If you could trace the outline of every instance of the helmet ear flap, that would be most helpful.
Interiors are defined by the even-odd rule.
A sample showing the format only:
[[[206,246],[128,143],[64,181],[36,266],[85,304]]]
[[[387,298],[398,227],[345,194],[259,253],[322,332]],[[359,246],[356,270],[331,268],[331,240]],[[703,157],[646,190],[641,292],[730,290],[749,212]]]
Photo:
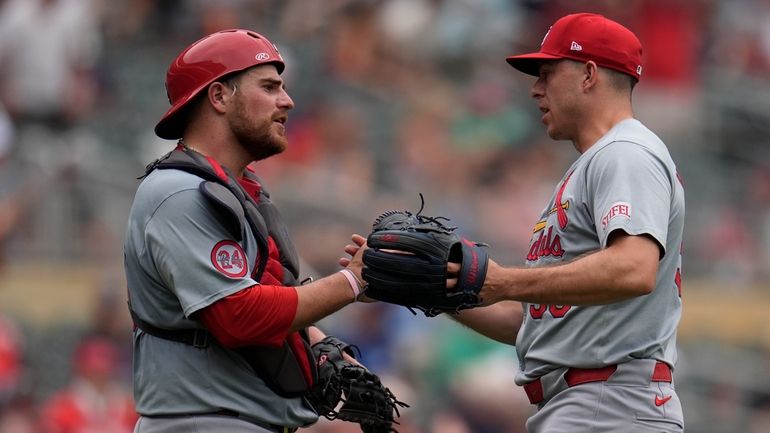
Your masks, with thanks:
[[[164,139],[181,139],[187,117],[181,114],[190,111],[184,109],[195,100],[197,96],[206,90],[210,84],[227,76],[261,64],[274,64],[279,74],[284,70],[284,61],[274,44],[258,33],[248,30],[233,29],[220,31],[205,37],[191,44],[176,57],[167,70],[165,87],[167,97],[171,106],[155,127],[155,134]]]

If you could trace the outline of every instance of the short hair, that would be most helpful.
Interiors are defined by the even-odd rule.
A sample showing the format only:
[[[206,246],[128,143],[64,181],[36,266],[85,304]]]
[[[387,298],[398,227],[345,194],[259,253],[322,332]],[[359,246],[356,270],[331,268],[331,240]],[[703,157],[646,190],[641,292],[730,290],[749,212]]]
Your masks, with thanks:
[[[639,82],[637,78],[625,73],[611,69],[606,68],[602,68],[606,73],[609,82],[612,87],[618,91],[622,91],[626,90],[630,92],[634,89],[635,85]]]
[[[610,68],[602,67],[597,65],[598,70],[604,72],[611,87],[618,91],[632,91],[638,82],[637,78],[630,75]],[[577,60],[567,59],[561,59],[561,61],[566,61],[578,68],[583,68],[586,62]]]

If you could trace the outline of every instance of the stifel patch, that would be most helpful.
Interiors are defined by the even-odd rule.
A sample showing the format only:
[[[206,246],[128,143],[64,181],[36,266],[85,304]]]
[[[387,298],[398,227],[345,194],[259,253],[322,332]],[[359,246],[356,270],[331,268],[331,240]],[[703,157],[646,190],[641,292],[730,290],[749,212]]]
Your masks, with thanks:
[[[609,210],[605,213],[601,220],[603,229],[606,230],[612,220],[619,217],[631,219],[631,204],[624,202],[617,202],[610,206]]]

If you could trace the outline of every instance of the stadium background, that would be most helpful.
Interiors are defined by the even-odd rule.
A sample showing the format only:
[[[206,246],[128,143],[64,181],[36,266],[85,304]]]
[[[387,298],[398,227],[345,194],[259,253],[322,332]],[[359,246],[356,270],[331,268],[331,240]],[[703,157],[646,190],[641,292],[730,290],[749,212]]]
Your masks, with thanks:
[[[685,181],[688,207],[684,249],[684,315],[679,334],[680,360],[676,375],[690,433],[770,432],[770,252],[770,0],[615,0],[593,1],[501,0],[1,0],[0,5],[0,93],[7,116],[0,116],[0,433],[55,432],[86,433],[63,428],[68,401],[79,401],[102,426],[99,431],[124,432],[115,415],[130,392],[130,322],[126,312],[121,243],[126,215],[144,165],[174,146],[153,136],[152,127],[167,105],[163,84],[165,68],[178,51],[200,36],[222,28],[246,27],[266,34],[277,44],[288,64],[284,77],[297,106],[289,120],[290,148],[284,155],[257,165],[288,221],[310,276],[331,273],[351,232],[365,233],[373,217],[387,208],[416,209],[423,192],[428,213],[450,216],[469,237],[492,244],[493,258],[505,264],[521,264],[533,220],[575,153],[570,143],[548,141],[528,92],[531,81],[506,65],[504,55],[537,47],[552,20],[566,12],[595,11],[623,22],[638,34],[645,48],[645,71],[635,95],[636,115],[660,135],[669,146]],[[361,346],[365,362],[413,407],[405,411],[401,433],[519,433],[531,407],[513,381],[516,351],[469,333],[445,318],[426,319],[394,307],[374,304],[351,307],[320,324],[329,332]],[[358,431],[356,426],[321,422],[307,432]]]

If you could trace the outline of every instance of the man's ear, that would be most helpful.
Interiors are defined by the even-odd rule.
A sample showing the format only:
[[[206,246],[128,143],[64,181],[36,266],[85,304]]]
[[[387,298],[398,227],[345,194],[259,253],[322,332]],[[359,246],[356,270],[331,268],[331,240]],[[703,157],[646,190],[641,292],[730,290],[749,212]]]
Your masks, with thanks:
[[[599,68],[594,61],[587,61],[584,65],[583,71],[584,75],[583,86],[584,90],[588,90],[592,88],[597,84],[599,72]]]
[[[209,102],[216,112],[222,113],[226,112],[229,101],[232,96],[232,92],[221,82],[215,82],[208,86],[207,97]]]

